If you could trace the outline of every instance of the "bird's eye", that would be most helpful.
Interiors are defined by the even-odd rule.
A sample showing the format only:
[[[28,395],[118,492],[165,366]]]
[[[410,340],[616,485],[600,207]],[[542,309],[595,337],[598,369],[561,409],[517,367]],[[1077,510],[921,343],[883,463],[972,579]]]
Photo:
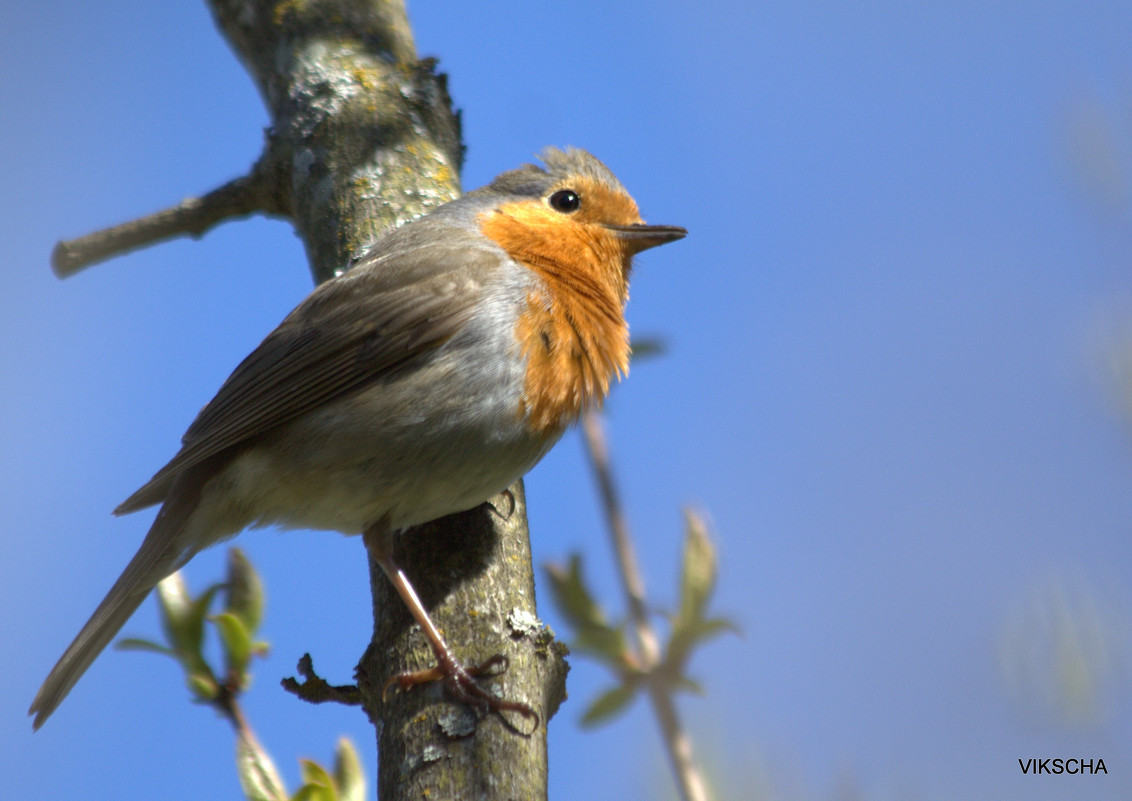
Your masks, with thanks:
[[[552,194],[548,199],[549,205],[554,209],[562,213],[572,213],[578,209],[581,201],[578,195],[575,191],[567,189],[563,189]]]

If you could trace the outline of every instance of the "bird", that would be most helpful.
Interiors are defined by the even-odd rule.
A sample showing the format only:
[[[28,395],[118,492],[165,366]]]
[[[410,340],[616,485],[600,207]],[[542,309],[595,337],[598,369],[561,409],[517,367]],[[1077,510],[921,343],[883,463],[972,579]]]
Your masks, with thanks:
[[[187,429],[176,456],[113,511],[117,516],[161,504],[138,552],[47,676],[29,710],[35,730],[42,726],[158,582],[179,569],[201,550],[250,528],[269,526],[359,533],[432,645],[438,664],[428,675],[403,679],[442,678],[461,700],[534,714],[525,704],[496,700],[452,654],[392,554],[395,537],[410,527],[478,506],[503,491],[532,468],[586,410],[600,405],[611,387],[629,369],[630,341],[624,313],[634,255],[686,236],[684,227],[645,224],[632,197],[605,164],[583,149],[547,147],[535,163],[502,173],[488,184],[386,233],[339,275],[319,285],[237,367]]]

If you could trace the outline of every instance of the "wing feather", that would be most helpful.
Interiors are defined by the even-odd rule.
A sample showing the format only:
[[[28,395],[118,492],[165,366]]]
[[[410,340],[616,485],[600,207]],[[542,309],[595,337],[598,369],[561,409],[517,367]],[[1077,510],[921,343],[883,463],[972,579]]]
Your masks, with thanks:
[[[395,252],[358,265],[344,275],[320,286],[281,323],[236,369],[188,428],[177,456],[115,510],[115,514],[128,513],[162,501],[176,475],[188,467],[264,433],[380,377],[439,346],[459,332],[472,316],[485,275],[498,264],[499,255],[490,250],[428,246]]]

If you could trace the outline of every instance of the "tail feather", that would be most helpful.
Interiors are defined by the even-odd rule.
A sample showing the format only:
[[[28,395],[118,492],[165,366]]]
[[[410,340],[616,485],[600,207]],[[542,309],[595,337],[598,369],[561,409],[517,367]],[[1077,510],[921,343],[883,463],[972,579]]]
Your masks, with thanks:
[[[106,647],[145,599],[156,584],[181,566],[196,550],[180,536],[199,500],[199,486],[185,486],[180,482],[181,486],[174,486],[140,548],[104,599],[50,672],[38,692],[29,710],[29,715],[34,715],[33,728],[38,729],[55,710],[97,657]]]
[[[149,587],[136,588],[124,586],[119,582],[103,601],[44,681],[29,710],[29,715],[34,715],[33,728],[38,730],[67,695],[74,685],[137,609],[148,594]]]

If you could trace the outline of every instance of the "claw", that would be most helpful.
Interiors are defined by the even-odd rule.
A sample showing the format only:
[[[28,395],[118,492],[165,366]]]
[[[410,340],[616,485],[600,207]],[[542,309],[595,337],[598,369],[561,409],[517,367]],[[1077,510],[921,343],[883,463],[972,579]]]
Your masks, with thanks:
[[[540,718],[533,708],[525,703],[505,700],[487,691],[475,680],[478,675],[495,675],[507,669],[508,659],[499,653],[477,666],[466,667],[457,661],[425,609],[407,577],[391,556],[390,539],[393,531],[380,522],[365,530],[363,540],[370,554],[380,565],[428,640],[437,658],[437,666],[424,670],[401,673],[390,678],[382,688],[382,701],[386,700],[389,689],[396,684],[403,692],[420,683],[441,680],[456,699],[473,707],[501,712],[508,711],[515,712],[534,722],[532,732],[538,728]],[[502,715],[501,719],[516,732],[524,734]],[[511,501],[513,514],[515,501],[514,495],[505,490]]]
[[[499,495],[506,496],[510,508],[509,508],[505,515],[500,509],[499,510],[491,500],[486,503],[492,511],[502,520],[507,521],[515,512],[517,503],[513,492],[509,488],[502,491]]]
[[[479,665],[466,667],[452,658],[441,658],[437,665],[431,668],[397,674],[388,679],[382,690],[382,700],[386,702],[389,689],[395,684],[402,693],[418,684],[442,680],[448,690],[458,701],[479,709],[488,709],[496,712],[513,711],[534,722],[534,730],[539,726],[540,718],[533,708],[525,703],[503,699],[488,691],[477,681],[475,677],[499,675],[507,669],[509,661],[504,654],[496,654]]]

